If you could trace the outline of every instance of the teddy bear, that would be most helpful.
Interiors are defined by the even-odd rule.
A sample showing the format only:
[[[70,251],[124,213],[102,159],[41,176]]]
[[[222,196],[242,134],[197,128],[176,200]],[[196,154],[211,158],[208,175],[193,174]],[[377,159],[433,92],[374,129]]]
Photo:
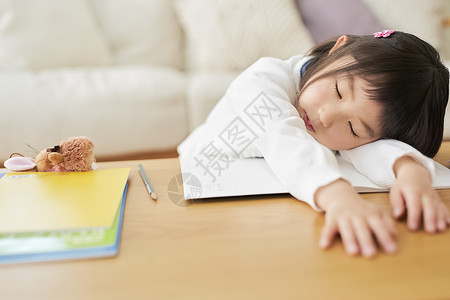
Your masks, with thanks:
[[[80,136],[82,137],[72,137],[53,147],[45,149],[38,153],[34,160],[29,157],[25,157],[19,154],[21,157],[13,157],[14,153],[4,164],[6,168],[12,171],[32,171],[36,170],[40,172],[58,172],[71,171],[80,172],[93,170],[93,166],[95,166],[95,159],[93,151],[94,145],[90,138]]]

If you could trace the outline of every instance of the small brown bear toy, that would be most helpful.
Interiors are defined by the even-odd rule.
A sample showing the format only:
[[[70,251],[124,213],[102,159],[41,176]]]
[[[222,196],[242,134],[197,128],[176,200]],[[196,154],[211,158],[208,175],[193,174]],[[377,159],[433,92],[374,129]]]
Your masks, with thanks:
[[[67,140],[60,143],[60,145],[45,149],[38,153],[34,161],[30,158],[26,157],[12,157],[5,162],[5,167],[13,171],[31,171],[35,168],[40,172],[52,172],[75,171],[75,172],[88,171],[92,170],[92,166],[95,161],[93,150],[94,146],[92,141],[86,137],[72,137]]]
[[[37,171],[42,172],[79,171],[88,171],[92,170],[92,165],[95,161],[93,150],[94,146],[92,141],[86,137],[73,137],[65,141],[61,142],[61,144],[41,151],[36,157],[35,160]]]

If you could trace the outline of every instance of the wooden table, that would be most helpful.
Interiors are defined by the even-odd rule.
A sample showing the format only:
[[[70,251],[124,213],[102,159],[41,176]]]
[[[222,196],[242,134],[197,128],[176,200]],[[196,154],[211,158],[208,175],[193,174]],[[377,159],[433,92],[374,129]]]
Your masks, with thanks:
[[[7,265],[0,265],[0,299],[450,299],[450,230],[443,234],[430,235],[423,232],[409,233],[404,221],[397,223],[399,233],[398,244],[399,251],[394,255],[379,254],[373,259],[356,258],[346,255],[341,242],[337,241],[331,250],[323,251],[318,248],[318,237],[324,221],[323,215],[315,212],[307,205],[289,196],[261,196],[205,201],[185,207],[176,206],[168,197],[168,182],[181,172],[176,159],[100,163],[101,168],[131,166],[131,170],[119,256],[114,258]],[[159,196],[157,203],[151,200],[139,175],[137,167],[139,161],[143,164]],[[365,194],[365,198],[389,209],[387,193]],[[439,161],[447,166],[450,158],[449,144],[436,156]],[[438,191],[450,207],[450,190]]]

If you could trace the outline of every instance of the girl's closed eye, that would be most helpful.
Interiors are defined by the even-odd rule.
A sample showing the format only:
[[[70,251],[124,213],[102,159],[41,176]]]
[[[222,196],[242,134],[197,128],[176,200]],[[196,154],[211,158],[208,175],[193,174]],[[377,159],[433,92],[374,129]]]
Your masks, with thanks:
[[[353,129],[352,123],[349,121],[348,120],[350,130],[352,134],[356,137],[359,137],[355,132]]]
[[[335,83],[335,92],[338,98],[341,99],[342,99],[342,96],[339,89],[338,82],[337,80]],[[352,124],[349,120],[348,122],[350,131],[351,132],[353,136],[358,137],[359,137],[355,132],[353,128]]]
[[[342,99],[342,96],[339,90],[338,85],[338,81],[336,81],[335,86],[335,92],[339,99]]]

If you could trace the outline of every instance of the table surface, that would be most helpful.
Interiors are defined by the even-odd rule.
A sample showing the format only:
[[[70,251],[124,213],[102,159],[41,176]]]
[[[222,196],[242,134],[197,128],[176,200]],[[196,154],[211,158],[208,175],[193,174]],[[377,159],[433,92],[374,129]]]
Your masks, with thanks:
[[[318,249],[318,238],[325,216],[314,211],[307,205],[288,195],[224,198],[199,202],[186,207],[177,206],[168,192],[177,188],[168,184],[181,173],[178,159],[158,159],[160,160],[128,161],[100,163],[100,168],[131,167],[119,255],[113,258],[0,265],[0,299],[263,299],[450,299],[450,230],[443,234],[430,235],[423,232],[409,233],[404,221],[396,223],[399,234],[397,253],[393,255],[379,254],[371,259],[346,256],[341,241],[336,241],[332,249],[325,251]],[[151,199],[138,173],[137,164],[142,162],[159,196],[157,203]],[[389,210],[388,193],[363,194],[368,201],[375,202]],[[450,155],[450,142],[438,155],[436,160],[447,166]],[[442,190],[438,192],[450,208],[450,190]]]

